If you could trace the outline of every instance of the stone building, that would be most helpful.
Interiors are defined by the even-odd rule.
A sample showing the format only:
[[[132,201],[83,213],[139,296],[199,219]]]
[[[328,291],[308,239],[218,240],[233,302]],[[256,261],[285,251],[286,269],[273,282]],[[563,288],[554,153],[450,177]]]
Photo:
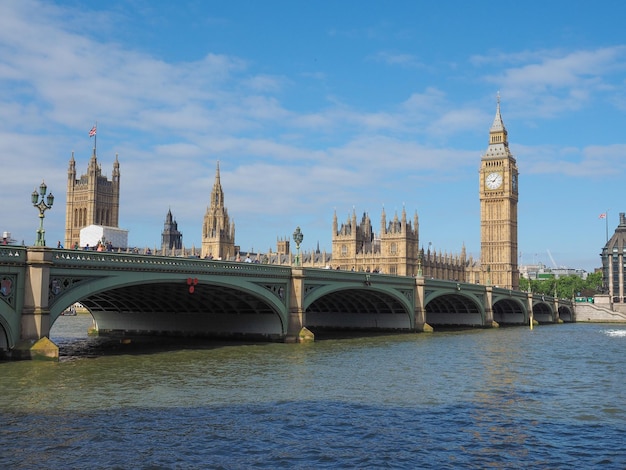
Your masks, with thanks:
[[[235,223],[231,222],[225,205],[224,196],[221,184],[219,162],[217,164],[215,180],[211,194],[210,204],[205,213],[202,229],[202,238],[201,257],[223,260],[229,260],[233,257],[238,254],[238,247],[235,246]]]
[[[80,233],[81,229],[90,225],[97,225],[118,228],[119,218],[120,174],[118,157],[116,153],[111,180],[102,174],[101,166],[97,160],[95,146],[88,166],[87,173],[82,175],[77,180],[76,165],[73,151],[69,162],[67,186],[66,203],[65,247],[70,248],[80,243]]]
[[[612,237],[608,240],[601,253],[602,262],[603,284],[604,292],[608,293],[611,303],[625,303],[626,301],[624,284],[626,276],[625,274],[626,270],[625,264],[626,260],[626,217],[625,213],[619,213],[619,223]]]
[[[183,234],[178,229],[177,222],[173,217],[170,209],[167,214],[164,225],[164,229],[162,233],[162,254],[172,249],[177,250],[182,249],[182,238]]]
[[[471,282],[466,275],[468,264],[464,247],[460,255],[437,254],[429,250],[425,252],[419,246],[419,224],[416,212],[411,223],[408,219],[404,207],[400,217],[396,213],[393,219],[388,222],[384,208],[381,217],[379,234],[374,232],[369,214],[364,213],[358,224],[355,211],[340,227],[335,213],[333,220],[332,245],[332,255],[327,260],[332,268],[368,272],[408,276],[422,275],[428,277],[465,282]],[[303,263],[308,259],[314,260],[317,258],[304,256]]]
[[[406,212],[403,208],[400,220],[397,215],[387,224],[386,213],[382,211],[379,234],[375,234],[369,215],[364,212],[359,224],[354,209],[350,217],[339,227],[336,212],[333,218],[332,245],[332,263],[334,268],[349,270],[371,272],[380,272],[388,274],[415,276],[417,272],[419,242],[417,213],[414,216],[413,223],[407,220]]]

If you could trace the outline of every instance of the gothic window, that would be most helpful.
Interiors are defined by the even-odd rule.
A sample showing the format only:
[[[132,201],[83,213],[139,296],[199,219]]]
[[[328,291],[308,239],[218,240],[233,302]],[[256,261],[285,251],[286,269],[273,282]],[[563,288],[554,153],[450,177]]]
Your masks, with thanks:
[[[348,255],[347,254],[347,247],[346,245],[342,245],[341,250],[341,254],[344,256]]]
[[[397,245],[396,243],[392,243],[390,249],[391,254],[396,254],[397,252]]]

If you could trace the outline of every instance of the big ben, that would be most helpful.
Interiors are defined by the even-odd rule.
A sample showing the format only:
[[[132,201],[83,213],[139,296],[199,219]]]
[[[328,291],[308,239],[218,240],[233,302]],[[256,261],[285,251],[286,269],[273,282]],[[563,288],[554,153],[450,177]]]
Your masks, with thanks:
[[[517,215],[518,193],[518,170],[516,161],[509,149],[507,131],[502,120],[500,109],[500,98],[498,94],[496,114],[489,135],[489,145],[486,153],[482,156],[479,177],[481,217],[481,266],[483,283],[515,290],[519,289],[519,273],[517,261],[518,243],[517,231],[518,219]]]

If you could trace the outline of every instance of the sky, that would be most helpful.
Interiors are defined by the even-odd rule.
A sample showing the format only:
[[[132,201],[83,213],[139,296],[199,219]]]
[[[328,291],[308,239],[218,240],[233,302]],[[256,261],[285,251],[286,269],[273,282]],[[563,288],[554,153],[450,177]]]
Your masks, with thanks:
[[[205,1],[111,0],[106,2],[9,0],[0,2],[0,230],[31,246],[35,242],[39,211],[31,206],[31,191],[44,180],[56,200],[44,216],[47,245],[64,239],[67,168],[73,151],[78,175],[85,173],[94,143],[88,132],[97,122],[97,155],[104,175],[111,176],[116,154],[121,165],[120,227],[128,230],[131,246],[159,247],[166,214],[171,210],[187,247],[200,247],[203,217],[208,205],[218,160],[227,209],[236,226],[236,242],[243,252],[275,250],[278,238],[290,238],[297,225],[304,232],[303,250],[331,250],[333,213],[342,224],[352,214],[368,213],[378,233],[383,207],[389,220],[405,208],[410,219],[418,213],[420,245],[444,253],[460,253],[462,246],[475,258],[480,258],[479,169],[500,94],[502,116],[519,170],[519,263],[593,270],[601,265],[599,253],[626,210],[623,191],[626,166],[626,3],[620,0],[590,1],[367,1]]]

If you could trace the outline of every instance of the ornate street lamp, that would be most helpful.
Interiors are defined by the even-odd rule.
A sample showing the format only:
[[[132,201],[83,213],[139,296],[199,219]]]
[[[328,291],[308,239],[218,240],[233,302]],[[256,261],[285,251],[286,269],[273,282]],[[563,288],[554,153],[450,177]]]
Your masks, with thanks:
[[[300,266],[300,244],[302,243],[303,239],[303,235],[299,226],[298,226],[294,232],[293,235],[293,239],[296,245],[297,252],[296,259],[296,266]]]
[[[37,192],[37,187],[31,194],[31,199],[33,206],[39,210],[39,215],[40,223],[39,228],[37,231],[37,238],[34,246],[45,246],[45,231],[43,226],[44,214],[46,210],[51,209],[54,201],[54,197],[52,193],[48,194],[46,199],[47,185],[43,181],[39,187],[39,192]]]

